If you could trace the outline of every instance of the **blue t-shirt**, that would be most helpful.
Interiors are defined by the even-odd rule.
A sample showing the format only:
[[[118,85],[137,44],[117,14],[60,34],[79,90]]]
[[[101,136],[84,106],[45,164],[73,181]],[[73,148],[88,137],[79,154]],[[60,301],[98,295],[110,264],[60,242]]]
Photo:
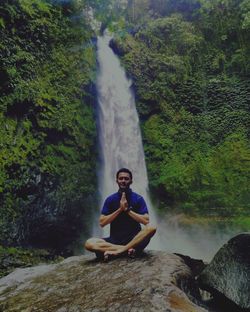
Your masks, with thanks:
[[[113,243],[120,244],[127,244],[141,229],[140,223],[136,221],[125,212],[121,212],[110,224],[110,237]],[[126,191],[126,198],[128,202],[128,205],[133,212],[140,214],[147,214],[148,212],[147,206],[145,201],[143,197],[130,189]],[[119,190],[118,192],[111,195],[105,200],[101,213],[104,215],[108,215],[112,213],[118,209],[120,205],[120,202],[122,194]]]

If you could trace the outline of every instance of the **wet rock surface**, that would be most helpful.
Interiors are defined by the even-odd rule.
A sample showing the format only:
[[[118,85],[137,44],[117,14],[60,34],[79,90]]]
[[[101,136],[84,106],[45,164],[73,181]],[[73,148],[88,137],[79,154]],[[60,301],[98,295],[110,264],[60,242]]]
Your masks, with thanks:
[[[250,232],[246,233],[242,233],[232,238],[218,251],[209,265],[201,273],[198,280],[200,287],[208,291],[219,301],[223,301],[230,300],[241,308],[250,311]],[[230,305],[228,301],[226,305]]]
[[[179,256],[162,252],[147,251],[145,255],[138,259],[121,258],[105,263],[96,261],[92,256],[81,256],[69,258],[58,264],[46,265],[23,269],[18,269],[0,280],[0,311],[12,312],[29,311],[84,312],[113,311],[135,311],[197,312],[208,311],[191,301],[182,289],[187,290],[191,296],[195,288],[190,286],[193,282],[193,277],[190,269]]]

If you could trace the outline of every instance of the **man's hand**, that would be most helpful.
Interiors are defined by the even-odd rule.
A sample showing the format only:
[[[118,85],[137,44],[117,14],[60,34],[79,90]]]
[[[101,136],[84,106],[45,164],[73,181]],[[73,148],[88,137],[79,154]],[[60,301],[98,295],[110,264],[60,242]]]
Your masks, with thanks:
[[[127,210],[128,208],[128,203],[127,201],[125,192],[123,192],[121,197],[120,204],[120,205],[118,209],[112,213],[108,215],[101,215],[99,221],[100,226],[103,227],[108,224],[109,224],[122,212]]]
[[[120,203],[120,207],[121,211],[126,211],[128,207],[128,203],[127,201],[125,192],[123,192],[121,198]]]

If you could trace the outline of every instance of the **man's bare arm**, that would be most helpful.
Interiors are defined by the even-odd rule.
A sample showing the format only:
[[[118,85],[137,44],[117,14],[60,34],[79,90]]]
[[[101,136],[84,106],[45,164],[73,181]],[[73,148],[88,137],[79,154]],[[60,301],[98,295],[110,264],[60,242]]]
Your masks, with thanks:
[[[128,213],[128,215],[136,221],[143,224],[143,225],[147,225],[149,222],[149,215],[147,214],[142,215],[134,212],[135,211],[130,210],[126,213]]]
[[[126,199],[125,192],[123,192],[121,197],[120,204],[119,208],[117,210],[112,213],[108,215],[101,215],[99,221],[100,226],[103,227],[108,224],[112,222],[121,212],[126,210],[128,206],[128,203]]]
[[[103,227],[108,224],[112,222],[123,210],[122,210],[120,206],[117,210],[112,213],[108,215],[103,215],[102,213],[99,219],[99,223],[101,227]]]

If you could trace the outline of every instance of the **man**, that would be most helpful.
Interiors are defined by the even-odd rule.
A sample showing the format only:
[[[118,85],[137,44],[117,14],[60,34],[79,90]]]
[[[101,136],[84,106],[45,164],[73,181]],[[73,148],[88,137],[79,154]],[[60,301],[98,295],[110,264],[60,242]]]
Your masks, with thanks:
[[[132,175],[131,171],[125,168],[121,168],[116,175],[116,181],[119,187],[118,192],[111,195],[105,200],[99,221],[101,228],[110,223],[110,237],[100,239],[98,238],[91,238],[86,241],[85,246],[87,250],[95,252],[97,256],[102,255],[106,261],[111,257],[120,255],[126,253],[130,256],[134,256],[136,253],[140,253],[145,248],[156,231],[155,227],[149,225],[149,218],[147,206],[142,196],[134,192],[129,188],[132,183]],[[146,226],[142,230],[140,223]]]

